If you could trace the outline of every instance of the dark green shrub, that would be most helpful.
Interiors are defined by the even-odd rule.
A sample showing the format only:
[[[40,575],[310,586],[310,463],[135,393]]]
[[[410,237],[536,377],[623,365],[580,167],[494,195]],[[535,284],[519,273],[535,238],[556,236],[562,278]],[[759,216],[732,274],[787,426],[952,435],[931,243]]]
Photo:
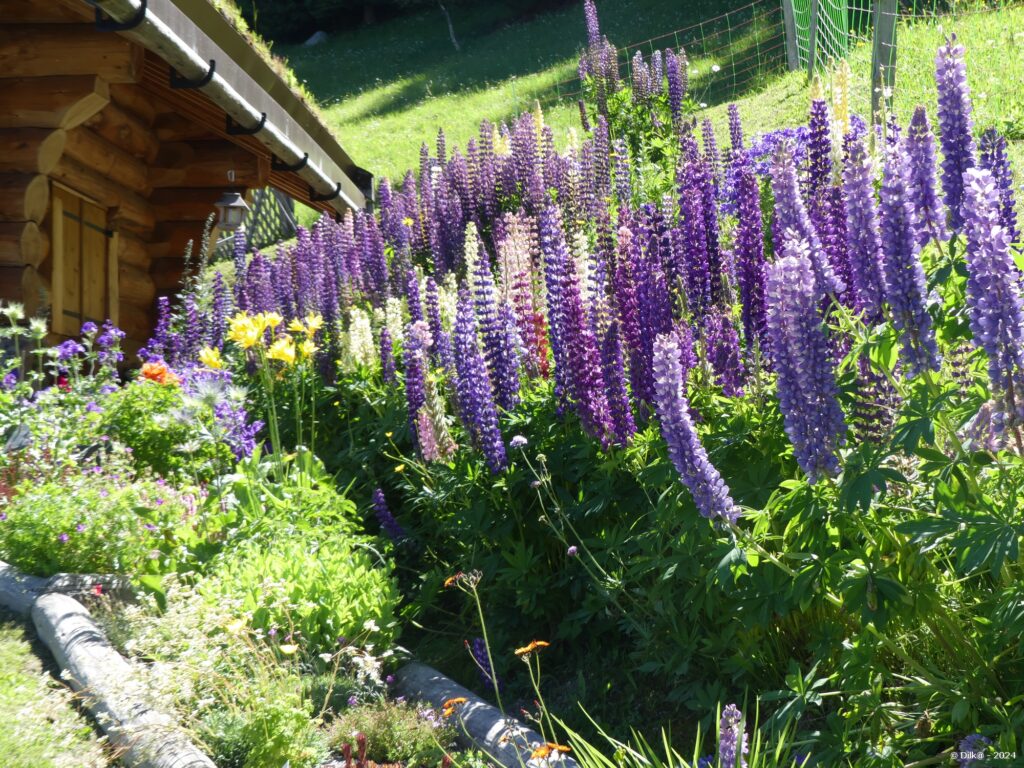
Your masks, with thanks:
[[[104,426],[108,433],[131,448],[137,466],[147,468],[162,476],[186,475],[205,481],[227,470],[234,463],[231,451],[225,444],[213,439],[213,414],[209,408],[199,403],[188,402],[178,386],[138,379],[110,396]]]

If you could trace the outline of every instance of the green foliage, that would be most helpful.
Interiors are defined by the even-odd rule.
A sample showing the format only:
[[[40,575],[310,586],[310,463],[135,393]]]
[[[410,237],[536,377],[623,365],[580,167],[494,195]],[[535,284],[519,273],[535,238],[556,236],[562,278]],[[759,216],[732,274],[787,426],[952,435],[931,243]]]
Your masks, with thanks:
[[[188,526],[188,517],[196,511],[194,497],[182,491],[147,480],[123,478],[100,471],[66,475],[60,480],[21,486],[7,505],[0,508],[7,518],[0,521],[0,557],[28,573],[45,577],[59,572],[80,573],[136,573],[149,570],[151,562],[158,562],[168,549],[173,549]]]
[[[290,638],[310,657],[334,652],[341,637],[386,649],[397,634],[394,618],[399,595],[387,566],[366,544],[357,540],[311,541],[295,536],[280,536],[265,543],[242,543],[222,556],[200,588],[210,600],[235,599],[252,628]]]
[[[150,469],[158,475],[168,477],[179,475],[205,480],[223,472],[234,463],[230,449],[213,437],[214,423],[212,409],[203,403],[186,398],[179,387],[143,380],[132,381],[111,396],[104,418],[104,427],[111,435],[131,448],[137,465]]]
[[[438,714],[429,709],[421,710],[409,703],[397,703],[389,701],[380,701],[356,707],[341,712],[329,728],[328,742],[334,751],[340,751],[341,746],[347,743],[355,746],[354,733],[362,733],[366,736],[367,758],[376,762],[402,762],[409,768],[432,768],[440,763],[446,751],[454,747],[455,731],[451,725],[440,723]]]

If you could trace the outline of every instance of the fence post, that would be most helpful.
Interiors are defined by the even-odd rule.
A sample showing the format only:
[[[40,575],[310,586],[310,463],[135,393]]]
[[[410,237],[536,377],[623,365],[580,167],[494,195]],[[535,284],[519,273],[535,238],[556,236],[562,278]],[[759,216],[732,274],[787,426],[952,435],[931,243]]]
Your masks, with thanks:
[[[787,67],[789,71],[796,71],[799,67],[799,55],[797,35],[795,20],[795,13],[793,5],[794,0],[782,0],[783,18],[787,60]]]
[[[808,82],[813,78],[816,64],[818,37],[818,28],[819,0],[811,0],[810,5],[809,30],[808,37]]]
[[[885,90],[893,87],[895,79],[896,59],[896,28],[898,0],[876,0],[874,7],[874,33],[872,59],[872,123],[881,122],[882,99]]]

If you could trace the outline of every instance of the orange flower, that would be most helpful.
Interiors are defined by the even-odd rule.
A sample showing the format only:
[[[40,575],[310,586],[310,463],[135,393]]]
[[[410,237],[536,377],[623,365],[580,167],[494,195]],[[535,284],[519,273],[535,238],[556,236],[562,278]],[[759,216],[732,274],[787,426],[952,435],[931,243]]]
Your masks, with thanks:
[[[445,701],[442,706],[442,715],[445,719],[449,717],[456,711],[457,706],[465,703],[469,700],[464,697],[455,697],[457,698],[452,698]]]
[[[551,754],[552,750],[550,746],[545,744],[534,749],[531,754],[530,759],[542,759],[546,758]]]
[[[550,647],[550,642],[539,640],[535,640],[530,642],[527,646],[515,649],[515,655],[522,656],[532,653],[541,648]]]
[[[452,586],[458,582],[462,578],[463,574],[461,571],[451,576],[446,579],[443,584],[444,588],[448,588]]]
[[[556,744],[558,743],[547,742],[545,746],[549,747],[552,751],[556,751],[562,753],[567,753],[571,751],[571,748],[567,746]]]
[[[165,363],[161,361],[144,363],[141,370],[141,376],[146,379],[162,384],[177,384],[180,380],[173,372],[169,370]]]

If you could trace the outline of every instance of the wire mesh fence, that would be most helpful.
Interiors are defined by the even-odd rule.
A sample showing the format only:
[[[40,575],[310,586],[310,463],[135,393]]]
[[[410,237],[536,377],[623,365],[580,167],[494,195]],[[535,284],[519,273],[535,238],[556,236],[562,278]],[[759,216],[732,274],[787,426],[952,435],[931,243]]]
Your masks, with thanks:
[[[715,103],[733,98],[765,82],[769,76],[785,69],[786,57],[786,42],[782,21],[782,7],[778,0],[757,0],[748,4],[712,18],[641,41],[631,43],[617,49],[617,60],[620,77],[627,82],[632,78],[633,57],[638,51],[647,60],[656,51],[670,48],[685,51],[689,62],[691,91],[708,103]],[[524,108],[536,101],[543,107],[573,102],[583,97],[583,88],[578,76],[554,83],[542,91],[535,91],[520,99],[512,98]]]
[[[297,230],[294,211],[294,201],[286,194],[270,187],[254,190],[249,212],[244,217],[240,232],[244,232],[249,249],[262,249],[293,237]],[[230,258],[233,254],[235,234],[231,233],[218,239],[214,251],[213,260],[218,261]]]

